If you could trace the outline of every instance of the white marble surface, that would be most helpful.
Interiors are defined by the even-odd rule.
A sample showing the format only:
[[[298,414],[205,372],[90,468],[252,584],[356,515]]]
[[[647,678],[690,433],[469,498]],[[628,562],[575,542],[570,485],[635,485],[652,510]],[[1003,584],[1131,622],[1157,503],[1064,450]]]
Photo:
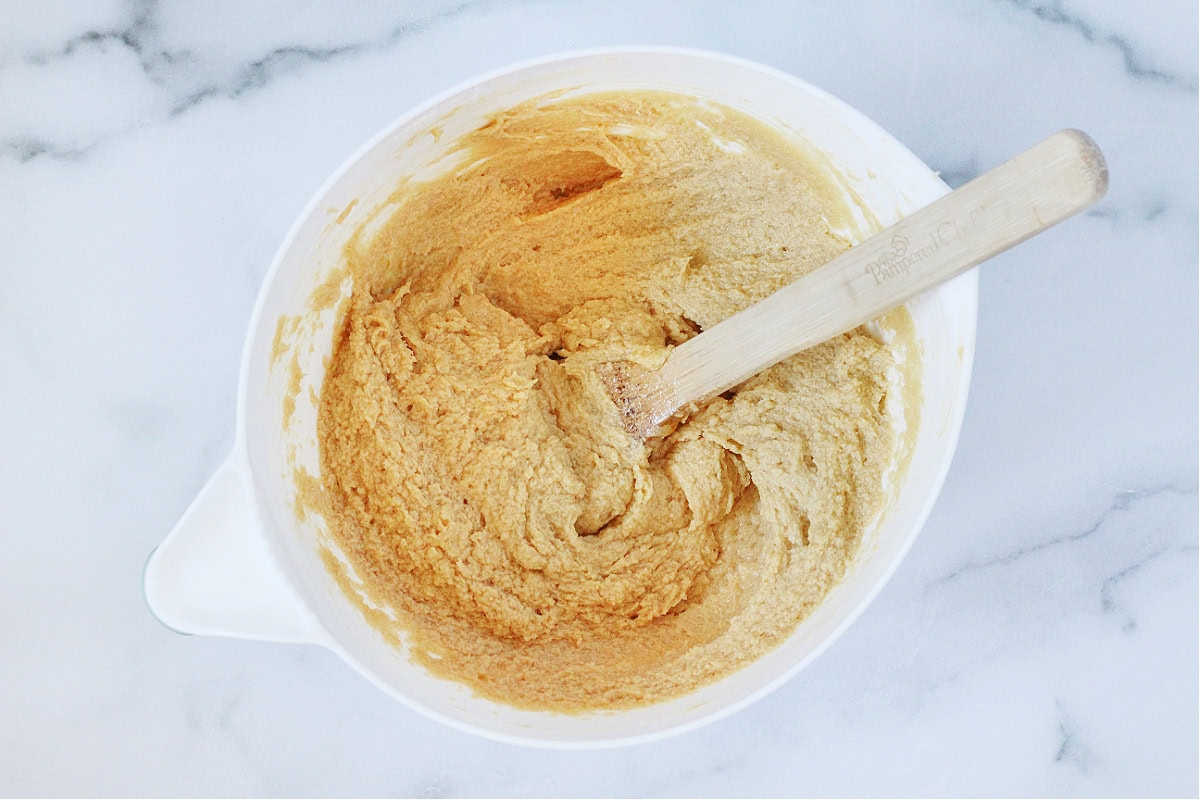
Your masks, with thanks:
[[[1197,14],[1194,2],[1104,3],[1023,1],[819,3],[480,2],[60,3],[7,0],[0,10],[0,488],[5,554],[0,566],[0,794],[511,795],[1197,795]],[[976,375],[957,459],[938,505],[912,553],[862,620],[808,670],[765,701],[706,729],[655,744],[601,752],[551,752],[501,745],[448,730],[389,700],[323,650],[170,634],[146,612],[139,589],[142,564],[231,445],[240,343],[257,289],[278,242],[314,189],[360,142],[416,101],[485,69],[556,50],[617,43],[667,43],[722,50],[778,66],[833,92],[878,121],[956,184],[1062,126],[1092,132],[1111,159],[1112,193],[1093,212],[1003,257],[983,271]]]

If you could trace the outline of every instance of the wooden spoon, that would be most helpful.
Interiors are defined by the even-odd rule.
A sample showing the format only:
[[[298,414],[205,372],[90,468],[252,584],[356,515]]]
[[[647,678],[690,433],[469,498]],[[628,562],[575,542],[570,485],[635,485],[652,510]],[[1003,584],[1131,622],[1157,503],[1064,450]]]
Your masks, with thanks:
[[[1095,204],[1106,192],[1109,174],[1102,154],[1092,139],[1079,130],[1063,130],[849,250],[791,284],[676,347],[658,369],[649,372],[625,363],[607,363],[597,369],[632,436],[643,439],[684,406],[709,399],[788,357],[864,323]]]

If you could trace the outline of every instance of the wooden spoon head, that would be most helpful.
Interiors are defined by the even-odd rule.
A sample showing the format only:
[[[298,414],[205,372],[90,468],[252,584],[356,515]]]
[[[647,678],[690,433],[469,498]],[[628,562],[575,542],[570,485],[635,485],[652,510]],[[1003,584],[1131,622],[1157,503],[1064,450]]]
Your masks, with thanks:
[[[664,390],[655,379],[657,374],[631,362],[607,362],[597,366],[596,370],[619,414],[624,427],[631,436],[639,441],[649,438],[674,408],[670,408],[664,415],[663,409],[668,407],[664,397]]]

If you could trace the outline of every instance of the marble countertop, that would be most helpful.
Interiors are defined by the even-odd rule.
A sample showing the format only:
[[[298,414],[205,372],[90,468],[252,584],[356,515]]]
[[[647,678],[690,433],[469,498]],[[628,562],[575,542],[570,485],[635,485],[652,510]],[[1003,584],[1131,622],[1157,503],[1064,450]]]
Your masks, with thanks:
[[[13,3],[0,10],[0,492],[5,550],[0,576],[0,794],[205,795],[1197,795],[1197,13],[1194,3],[1024,0],[860,3],[511,2]],[[330,654],[317,648],[173,635],[150,617],[141,598],[142,565],[231,446],[241,342],[259,284],[279,242],[316,187],[366,138],[416,102],[478,72],[551,51],[620,43],[676,44],[725,51],[784,69],[839,96],[885,126],[955,186],[1062,126],[1087,129],[1109,156],[1110,196],[1086,215],[999,258],[982,272],[975,380],[957,457],[937,506],[910,556],[867,612],[820,660],[765,701],[704,729],[654,744],[596,752],[554,752],[505,745],[458,733],[389,700]]]

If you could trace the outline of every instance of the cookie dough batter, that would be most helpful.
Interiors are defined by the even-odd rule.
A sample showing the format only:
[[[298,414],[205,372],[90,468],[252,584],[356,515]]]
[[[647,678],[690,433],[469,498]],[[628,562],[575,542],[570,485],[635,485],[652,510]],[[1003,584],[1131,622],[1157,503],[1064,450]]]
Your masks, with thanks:
[[[439,178],[399,187],[390,216],[351,242],[346,263],[354,282],[320,398],[321,501],[331,535],[375,604],[391,610],[415,658],[437,674],[465,682],[481,694],[518,706],[571,711],[634,706],[677,696],[729,673],[779,644],[841,578],[882,503],[881,475],[899,457],[887,371],[897,365],[894,349],[861,329],[794,357],[690,413],[658,438],[636,443],[627,435],[593,368],[601,361],[624,359],[654,367],[676,345],[824,262],[850,244],[830,231],[850,214],[827,169],[796,142],[730,108],[665,93],[621,93],[532,102],[499,116],[458,143],[461,167]]]

